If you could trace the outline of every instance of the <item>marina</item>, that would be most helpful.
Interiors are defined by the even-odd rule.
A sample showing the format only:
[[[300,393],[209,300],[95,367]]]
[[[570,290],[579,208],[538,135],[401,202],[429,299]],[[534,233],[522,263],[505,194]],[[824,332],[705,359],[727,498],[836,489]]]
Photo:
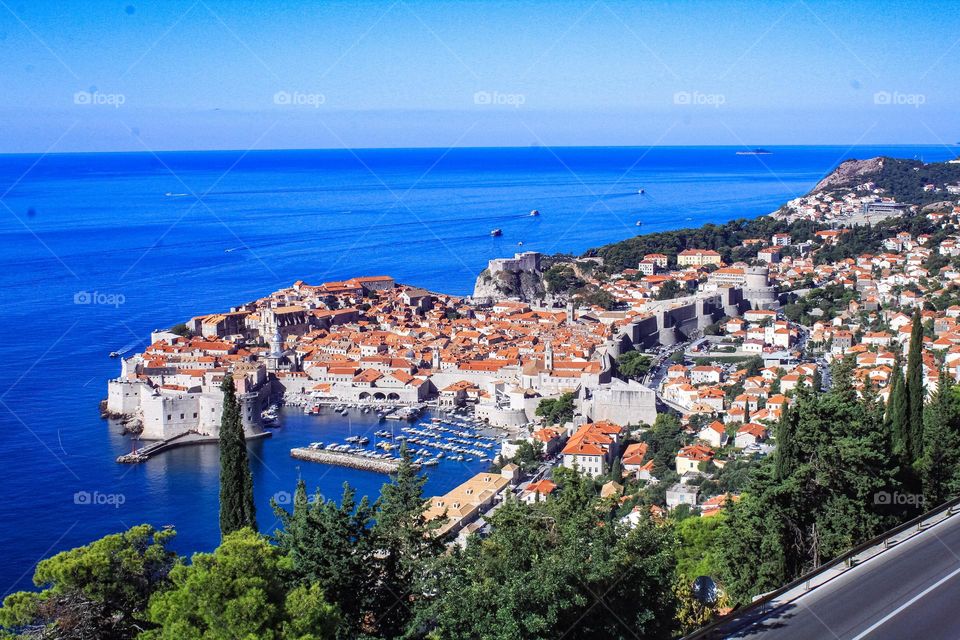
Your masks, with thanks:
[[[436,467],[444,463],[472,463],[489,464],[499,451],[502,435],[493,433],[484,423],[471,417],[450,414],[420,420],[414,424],[399,426],[393,423],[384,423],[385,418],[375,418],[382,422],[372,424],[358,433],[349,428],[350,434],[344,437],[311,442],[307,445],[291,449],[292,456],[311,461],[376,471],[399,463],[401,447],[406,446],[418,467]],[[333,411],[338,414],[358,410],[353,408],[334,406]],[[360,414],[369,421],[376,417]],[[382,428],[373,429],[378,423]]]

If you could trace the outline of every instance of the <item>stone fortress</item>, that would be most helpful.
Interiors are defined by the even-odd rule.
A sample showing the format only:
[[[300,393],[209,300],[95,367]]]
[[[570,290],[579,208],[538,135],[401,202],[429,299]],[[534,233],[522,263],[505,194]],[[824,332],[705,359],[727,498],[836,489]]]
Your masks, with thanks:
[[[516,271],[537,272],[541,271],[541,255],[539,252],[527,251],[529,252],[516,253],[513,258],[503,258],[493,259],[488,262],[488,271],[492,274],[496,274],[505,271],[515,272]]]

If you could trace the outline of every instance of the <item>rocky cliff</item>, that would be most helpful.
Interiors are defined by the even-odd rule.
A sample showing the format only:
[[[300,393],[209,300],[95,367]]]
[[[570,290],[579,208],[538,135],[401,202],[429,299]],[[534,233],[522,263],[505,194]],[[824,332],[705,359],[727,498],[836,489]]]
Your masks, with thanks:
[[[545,299],[546,292],[540,272],[523,270],[502,270],[492,274],[488,268],[478,274],[473,295],[474,301],[486,300],[490,301],[507,298],[512,298],[527,302]]]
[[[843,162],[832,172],[824,178],[813,188],[813,192],[828,190],[864,181],[863,178],[881,171],[884,165],[884,159],[879,157],[863,160],[848,160]]]

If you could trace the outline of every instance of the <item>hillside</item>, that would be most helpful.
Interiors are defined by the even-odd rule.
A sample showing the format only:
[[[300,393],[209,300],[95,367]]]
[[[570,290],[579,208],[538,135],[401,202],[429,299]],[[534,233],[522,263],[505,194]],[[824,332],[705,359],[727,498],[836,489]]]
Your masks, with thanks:
[[[756,247],[744,246],[744,241],[751,239],[769,239],[772,234],[790,232],[795,242],[802,242],[810,239],[819,226],[808,223],[789,223],[766,216],[753,219],[738,219],[720,225],[708,224],[695,228],[688,228],[641,235],[586,251],[584,257],[602,257],[606,270],[618,271],[627,268],[635,268],[646,254],[661,253],[673,260],[679,252],[689,248],[709,249],[719,252],[727,263],[750,259],[756,255]]]
[[[757,238],[768,240],[772,234],[790,232],[793,244],[811,240],[816,231],[844,224],[843,214],[832,218],[828,213],[830,206],[823,198],[839,201],[845,197],[892,197],[895,201],[917,205],[932,210],[951,208],[960,198],[960,194],[950,193],[946,187],[960,184],[960,164],[940,163],[925,164],[917,160],[877,157],[864,160],[846,160],[819,182],[807,195],[792,201],[773,214],[753,219],[737,219],[721,225],[709,224],[703,226],[642,235],[588,250],[584,257],[602,257],[608,272],[636,266],[648,253],[662,253],[672,258],[686,248],[710,249],[720,252],[725,263],[751,259],[756,255],[756,246],[744,246],[744,241]],[[805,216],[797,215],[802,206],[811,206],[816,212]],[[860,246],[875,248],[876,237]],[[853,211],[860,210],[856,200],[847,206]],[[874,183],[869,191],[856,188],[867,183]],[[924,186],[934,184],[934,189],[925,191]],[[879,222],[877,217],[871,224]]]
[[[863,183],[871,182],[887,196],[892,197],[898,202],[923,205],[945,200],[957,200],[957,194],[947,194],[947,186],[960,184],[960,163],[954,164],[945,162],[935,163],[925,163],[921,161],[886,157],[878,157],[865,160],[846,160],[814,187],[810,194],[854,188]],[[934,189],[924,190],[925,185],[934,185]]]

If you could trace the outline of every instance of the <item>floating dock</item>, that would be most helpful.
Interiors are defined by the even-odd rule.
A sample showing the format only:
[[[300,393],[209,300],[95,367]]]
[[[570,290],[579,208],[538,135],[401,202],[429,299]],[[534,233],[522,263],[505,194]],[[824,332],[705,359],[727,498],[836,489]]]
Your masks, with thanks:
[[[292,458],[314,462],[388,474],[396,472],[400,465],[400,460],[392,460],[374,459],[343,452],[337,452],[304,447],[291,449],[290,454]]]

